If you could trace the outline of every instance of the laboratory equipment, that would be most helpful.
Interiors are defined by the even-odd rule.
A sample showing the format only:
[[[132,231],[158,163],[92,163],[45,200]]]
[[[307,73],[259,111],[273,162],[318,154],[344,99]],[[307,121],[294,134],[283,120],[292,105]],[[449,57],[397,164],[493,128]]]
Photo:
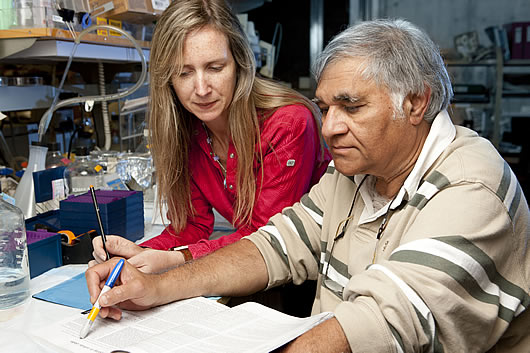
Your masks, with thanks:
[[[15,205],[20,208],[26,218],[30,218],[36,215],[36,207],[34,186],[33,173],[45,169],[45,162],[47,150],[48,148],[39,143],[34,141],[30,147],[28,165],[17,187],[15,194]]]
[[[63,157],[59,149],[59,144],[56,142],[51,142],[49,143],[48,144],[48,151],[46,155],[45,166],[46,169],[54,168],[62,166],[66,166],[69,162],[65,157]]]
[[[97,25],[84,29],[75,39],[71,54],[67,62],[61,81],[57,90],[57,94],[49,109],[44,113],[39,123],[38,134],[39,141],[42,141],[53,116],[54,111],[63,107],[74,104],[84,102],[105,102],[111,100],[116,100],[130,95],[142,86],[147,76],[147,65],[145,56],[141,47],[131,35],[120,28],[108,25]],[[120,33],[132,42],[140,57],[142,67],[142,71],[138,80],[131,88],[119,93],[105,94],[97,96],[78,97],[72,98],[57,102],[58,96],[62,89],[74,55],[82,37],[91,32],[99,29],[103,29]],[[105,147],[110,146],[110,130],[105,132]],[[107,131],[107,126],[108,122],[103,122]]]
[[[96,189],[100,189],[103,185],[103,167],[90,159],[87,147],[81,146],[76,148],[76,159],[66,167],[64,174],[66,189],[66,195],[78,195],[87,192],[92,184]]]
[[[21,304],[30,297],[29,284],[29,268],[24,215],[20,209],[6,202],[0,198],[0,320],[2,315],[1,310],[12,308]]]

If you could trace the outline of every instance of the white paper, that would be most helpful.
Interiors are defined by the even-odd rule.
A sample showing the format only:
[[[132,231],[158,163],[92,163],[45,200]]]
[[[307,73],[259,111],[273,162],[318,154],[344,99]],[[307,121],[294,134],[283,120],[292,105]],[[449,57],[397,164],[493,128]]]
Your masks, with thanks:
[[[298,318],[289,316],[259,304],[250,302],[231,308],[205,298],[194,298],[139,312],[124,311],[121,321],[108,320],[97,318],[86,339],[79,339],[79,333],[87,317],[80,314],[34,333],[38,338],[64,351],[73,352],[109,352],[113,350],[124,350],[132,353],[151,352],[268,352],[292,340],[306,331],[333,316],[330,312],[307,318]]]

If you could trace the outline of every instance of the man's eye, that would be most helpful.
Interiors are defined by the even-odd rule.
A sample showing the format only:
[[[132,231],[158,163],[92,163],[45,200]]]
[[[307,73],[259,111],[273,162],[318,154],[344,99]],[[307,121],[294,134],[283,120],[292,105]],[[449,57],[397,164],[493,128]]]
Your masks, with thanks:
[[[327,113],[329,109],[328,107],[319,107],[320,110],[322,115],[325,116]]]
[[[344,110],[348,113],[354,113],[358,111],[360,107],[358,106],[344,106]]]

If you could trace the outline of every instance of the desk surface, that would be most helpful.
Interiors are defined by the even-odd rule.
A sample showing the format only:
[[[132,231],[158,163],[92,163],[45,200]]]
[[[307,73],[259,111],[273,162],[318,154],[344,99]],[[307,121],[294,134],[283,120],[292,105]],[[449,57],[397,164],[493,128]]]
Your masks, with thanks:
[[[55,349],[44,346],[29,334],[33,331],[51,323],[59,321],[78,312],[80,316],[81,310],[51,303],[31,298],[22,305],[12,310],[0,310],[0,347],[2,347],[2,352],[15,352],[19,353],[30,352],[56,352]],[[53,269],[35,278],[30,281],[30,290],[32,295],[62,282],[86,270],[87,265],[68,265]]]
[[[28,301],[14,309],[8,310],[0,310],[0,342],[1,352],[31,353],[38,352],[56,352],[56,348],[47,347],[32,337],[30,333],[46,325],[60,321],[76,313],[80,314],[82,310],[51,303],[31,298]],[[42,274],[30,280],[30,290],[32,295],[58,284],[86,270],[87,265],[68,265],[53,269]],[[161,233],[164,228],[161,224],[152,224],[153,208],[152,204],[144,204],[145,236],[136,242],[139,243],[145,241]]]
[[[15,353],[56,352],[56,348],[50,347],[32,337],[30,333],[46,325],[60,321],[76,313],[81,314],[82,310],[38,300],[31,297],[28,301],[16,308],[11,310],[0,311],[0,345],[2,353]],[[31,295],[56,285],[86,270],[87,265],[67,265],[59,268],[55,268],[31,279],[30,284]],[[137,243],[145,241],[161,233],[164,228],[162,224],[152,223],[153,211],[153,204],[144,203],[145,234]],[[226,234],[232,231],[214,232],[213,236]],[[216,222],[224,226],[222,219],[218,222],[216,218]]]

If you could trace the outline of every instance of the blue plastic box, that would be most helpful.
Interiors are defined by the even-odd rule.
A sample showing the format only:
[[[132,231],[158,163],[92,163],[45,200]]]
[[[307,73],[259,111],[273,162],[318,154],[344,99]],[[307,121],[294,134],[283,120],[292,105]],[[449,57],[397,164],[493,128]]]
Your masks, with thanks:
[[[26,226],[26,230],[34,231],[38,229],[46,229],[49,231],[56,232],[61,230],[59,215],[59,210],[52,210],[46,212],[27,219],[25,221]]]
[[[62,258],[61,239],[59,234],[47,232],[47,231],[40,230],[38,231],[27,231],[26,233],[27,237],[30,272],[30,277],[33,278],[53,268],[61,266],[63,263]]]
[[[137,191],[115,190],[97,190],[96,195],[100,212],[103,227],[106,234],[115,234],[120,235],[132,241],[136,241],[144,236],[144,224],[143,193]],[[95,212],[92,197],[89,192],[75,196],[71,196],[67,199],[60,202],[60,223],[63,229],[67,229],[72,231],[76,234],[80,234],[93,229],[99,234],[100,233],[99,226]]]

